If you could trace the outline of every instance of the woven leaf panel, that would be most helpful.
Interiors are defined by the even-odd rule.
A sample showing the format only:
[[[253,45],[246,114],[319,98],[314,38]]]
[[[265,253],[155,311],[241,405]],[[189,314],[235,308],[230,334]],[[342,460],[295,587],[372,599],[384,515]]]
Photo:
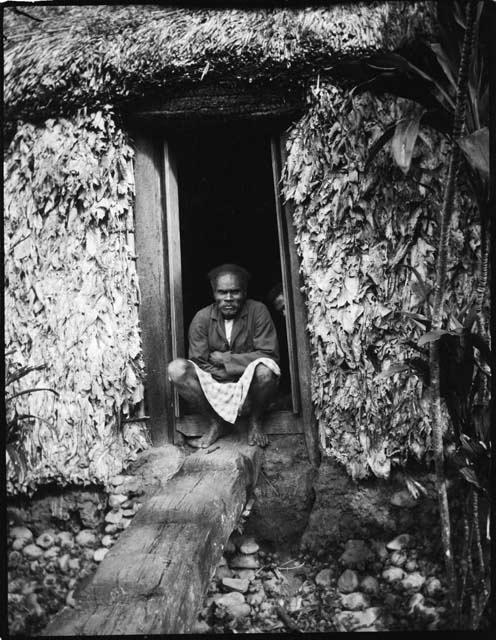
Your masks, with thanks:
[[[313,90],[310,110],[290,131],[287,146],[288,156],[283,178],[283,195],[292,204],[308,314],[308,326],[313,360],[312,395],[324,450],[343,463],[355,479],[371,475],[388,478],[392,466],[403,464],[409,456],[424,459],[430,447],[430,424],[428,414],[428,391],[419,377],[403,371],[387,378],[379,374],[408,358],[420,355],[404,341],[417,341],[422,332],[403,312],[424,312],[423,292],[414,270],[432,286],[437,228],[445,169],[446,148],[434,132],[422,132],[422,140],[415,151],[412,168],[406,177],[393,164],[389,152],[383,151],[366,173],[363,167],[371,145],[404,110],[407,102],[363,96],[351,98],[332,86]],[[459,310],[468,302],[472,294],[480,238],[475,209],[464,191],[458,204],[451,237],[448,308]]]
[[[143,398],[143,366],[138,318],[138,283],[135,265],[133,207],[134,189],[133,152],[115,124],[110,110],[104,109],[94,113],[79,112],[72,120],[49,120],[42,126],[20,125],[7,153],[5,168],[5,339],[11,368],[44,364],[45,368],[31,373],[8,387],[9,394],[26,389],[49,388],[20,396],[8,403],[9,419],[24,415],[36,416],[24,421],[15,459],[7,458],[8,492],[32,491],[38,485],[52,480],[61,483],[103,483],[146,445],[145,435],[135,428],[137,424],[120,426],[120,415]]]

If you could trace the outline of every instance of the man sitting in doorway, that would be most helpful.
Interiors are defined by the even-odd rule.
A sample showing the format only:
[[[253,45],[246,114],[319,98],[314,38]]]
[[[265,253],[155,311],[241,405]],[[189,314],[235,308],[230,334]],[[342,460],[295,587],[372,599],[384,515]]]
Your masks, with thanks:
[[[264,304],[247,298],[248,272],[235,264],[224,264],[212,270],[208,274],[215,302],[197,312],[189,327],[189,360],[177,359],[169,364],[168,373],[179,394],[209,419],[209,429],[199,441],[200,448],[208,447],[221,436],[223,421],[233,424],[243,409],[249,412],[248,441],[250,445],[266,446],[269,440],[262,430],[262,415],[276,391],[280,374],[279,362],[279,350],[276,331],[269,312]]]

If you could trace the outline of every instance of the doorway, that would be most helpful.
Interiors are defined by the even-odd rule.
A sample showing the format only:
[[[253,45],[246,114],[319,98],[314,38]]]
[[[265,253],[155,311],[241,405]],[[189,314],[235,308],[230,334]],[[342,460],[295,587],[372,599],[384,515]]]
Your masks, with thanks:
[[[187,330],[195,312],[213,301],[207,273],[212,267],[228,261],[240,264],[252,274],[248,296],[266,303],[274,320],[280,341],[282,377],[279,396],[265,416],[264,429],[268,434],[304,433],[310,453],[315,449],[315,422],[312,410],[310,380],[311,363],[306,327],[307,323],[291,209],[281,201],[280,176],[285,157],[285,144],[281,126],[271,122],[241,120],[235,123],[184,122],[137,128],[134,133],[136,142],[136,253],[141,295],[140,312],[147,377],[145,386],[146,416],[153,442],[180,442],[183,436],[201,435],[205,421],[181,405],[167,374],[168,363],[176,357],[188,357]],[[267,301],[267,295],[277,284],[281,284],[287,312],[285,316]]]
[[[281,375],[278,393],[269,410],[291,410],[291,382],[286,325],[284,315],[274,307],[273,301],[269,296],[278,286],[282,287],[282,275],[277,220],[275,206],[270,134],[247,125],[203,128],[170,137],[170,145],[175,157],[178,189],[180,245],[181,257],[184,355],[188,353],[188,327],[196,312],[212,302],[212,292],[207,277],[208,271],[222,263],[235,263],[244,267],[251,275],[248,291],[248,297],[265,303],[271,313],[278,335],[280,354]],[[192,413],[182,400],[180,414]]]

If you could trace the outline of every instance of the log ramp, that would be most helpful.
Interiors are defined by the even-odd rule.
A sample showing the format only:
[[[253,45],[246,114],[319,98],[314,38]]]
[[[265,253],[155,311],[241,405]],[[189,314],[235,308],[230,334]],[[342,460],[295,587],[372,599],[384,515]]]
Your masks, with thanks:
[[[245,434],[233,434],[220,440],[206,450],[200,450],[185,457],[178,472],[155,492],[144,504],[107,554],[90,581],[77,595],[75,608],[64,607],[43,631],[44,636],[155,634],[190,633],[196,621],[209,581],[258,477],[262,454],[260,448],[247,445]]]

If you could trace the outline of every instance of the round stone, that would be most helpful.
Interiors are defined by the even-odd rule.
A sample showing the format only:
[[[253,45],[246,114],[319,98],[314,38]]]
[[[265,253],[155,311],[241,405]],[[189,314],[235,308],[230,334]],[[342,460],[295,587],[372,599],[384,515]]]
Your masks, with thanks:
[[[106,535],[102,537],[101,544],[105,547],[110,547],[114,544],[115,540],[115,538],[109,535]]]
[[[118,526],[114,524],[107,524],[105,527],[105,533],[111,534],[115,534],[116,533],[120,530]]]
[[[251,611],[250,605],[246,604],[240,604],[231,606],[227,608],[228,613],[234,618],[237,619],[243,618],[249,616]]]
[[[44,552],[43,557],[48,560],[53,559],[57,557],[61,549],[57,546],[52,546],[52,547],[48,549]]]
[[[241,553],[249,555],[252,554],[256,553],[259,549],[259,545],[252,539],[247,539],[243,541],[242,541],[240,545],[239,546]]]
[[[247,593],[249,585],[249,581],[237,578],[230,578],[226,577],[222,579],[222,583],[225,588],[231,591],[237,591],[241,593]]]
[[[74,545],[74,536],[70,532],[66,531],[62,531],[56,536],[56,540],[59,545],[63,548],[72,548]]]
[[[28,544],[29,540],[24,538],[17,538],[19,539],[15,539],[12,543],[12,548],[13,550],[18,551],[22,550],[25,545]]]
[[[43,582],[43,586],[46,588],[52,588],[56,586],[57,582],[56,578],[53,574],[49,574],[44,577]]]
[[[315,578],[315,583],[322,587],[328,587],[331,585],[332,577],[332,572],[330,568],[325,568],[318,573]]]
[[[407,557],[405,552],[401,550],[397,550],[399,551],[394,551],[391,555],[390,560],[391,564],[392,564],[399,567],[403,566],[406,561]]]
[[[34,544],[28,544],[28,545],[24,547],[23,552],[25,556],[31,559],[35,559],[40,558],[43,554],[43,549],[42,549],[38,546]]]
[[[55,536],[50,532],[43,532],[36,540],[36,544],[43,549],[47,549],[55,544]]]
[[[338,590],[342,593],[350,593],[356,590],[358,586],[359,582],[357,573],[353,570],[347,568],[341,575],[338,580],[337,585]]]
[[[230,567],[232,568],[251,569],[255,569],[259,568],[259,563],[257,559],[252,555],[246,555],[238,555],[233,557],[230,562]]]
[[[120,523],[122,520],[122,511],[111,511],[106,514],[105,519],[106,522],[112,524],[116,525]]]
[[[95,546],[97,542],[96,535],[90,530],[86,529],[79,532],[76,537],[76,541],[80,546],[86,547]]]
[[[359,592],[353,592],[348,594],[341,594],[341,604],[343,608],[348,610],[355,611],[362,610],[370,606],[369,600],[363,593]]]
[[[425,582],[425,577],[418,572],[414,572],[407,575],[402,581],[402,586],[406,589],[404,590],[415,592],[420,591]]]
[[[8,558],[8,566],[12,568],[17,567],[21,561],[22,560],[22,556],[21,552],[17,550],[14,550],[9,553]]]
[[[100,548],[96,550],[95,550],[93,555],[93,559],[97,562],[101,562],[104,558],[108,552],[110,550],[107,548]]]
[[[408,606],[408,612],[410,615],[415,612],[416,608],[423,607],[425,600],[424,596],[420,593],[415,593],[410,599],[407,606]]]
[[[413,536],[409,534],[404,533],[399,535],[385,545],[390,551],[401,550],[411,547],[413,543]]]
[[[402,580],[405,576],[405,572],[401,568],[397,567],[389,567],[382,572],[382,576],[387,582],[392,583],[398,582]]]
[[[377,595],[379,592],[379,582],[375,577],[371,576],[365,576],[362,580],[360,584],[361,590],[368,594],[373,595]]]
[[[432,576],[427,578],[424,585],[424,593],[429,597],[435,597],[442,594],[443,590],[441,583],[438,578]]]
[[[69,569],[79,571],[80,569],[80,562],[79,558],[71,558],[68,562]]]
[[[410,559],[405,563],[404,567],[406,571],[411,572],[415,571],[417,568],[417,564],[416,560],[412,559]]]
[[[381,612],[378,607],[370,607],[362,611],[343,611],[338,613],[334,616],[333,620],[337,627],[338,631],[354,631],[363,630],[365,631],[378,620]]]
[[[120,494],[112,494],[109,496],[108,503],[110,508],[113,509],[118,510],[122,504],[128,501],[128,497],[126,495],[122,494],[118,493]]]
[[[61,571],[65,573],[68,571],[69,567],[69,563],[70,557],[67,553],[63,555],[58,559],[58,565]]]
[[[26,543],[31,542],[34,538],[33,534],[29,528],[22,526],[15,526],[9,530],[10,536],[15,540],[22,540]]]

